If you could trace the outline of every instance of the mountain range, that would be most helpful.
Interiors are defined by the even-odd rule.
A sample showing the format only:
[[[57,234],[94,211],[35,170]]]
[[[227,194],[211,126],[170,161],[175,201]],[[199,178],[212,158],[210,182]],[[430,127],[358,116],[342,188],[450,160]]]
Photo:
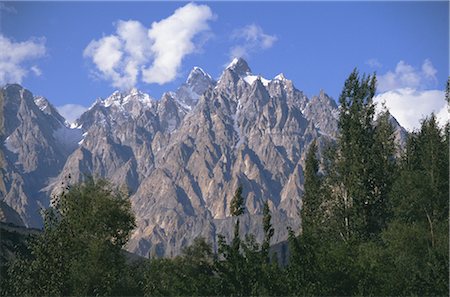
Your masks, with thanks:
[[[173,257],[199,236],[205,237],[216,247],[217,234],[222,234],[230,241],[235,220],[229,214],[230,201],[239,184],[243,186],[246,210],[240,225],[243,234],[253,233],[258,241],[263,239],[262,218],[263,202],[268,201],[275,230],[274,244],[287,238],[287,226],[299,231],[301,220],[299,213],[303,188],[303,170],[306,150],[315,138],[321,147],[337,138],[339,109],[334,100],[323,91],[310,99],[282,74],[269,80],[253,73],[244,59],[235,59],[225,69],[217,81],[199,67],[194,67],[185,82],[175,92],[167,92],[158,100],[136,89],[125,92],[116,91],[106,99],[98,99],[74,123],[69,124],[45,97],[36,96],[18,84],[5,85],[0,91],[0,220],[29,227],[42,227],[41,210],[48,207],[64,186],[81,182],[89,176],[106,178],[114,184],[128,189],[133,210],[136,216],[137,226],[127,246],[128,251],[144,256]],[[392,116],[392,120],[398,142],[403,143],[407,134]]]

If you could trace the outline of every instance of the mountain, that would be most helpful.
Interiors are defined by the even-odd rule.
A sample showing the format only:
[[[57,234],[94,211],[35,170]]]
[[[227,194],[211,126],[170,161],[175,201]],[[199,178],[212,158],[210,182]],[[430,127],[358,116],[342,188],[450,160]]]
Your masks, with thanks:
[[[41,209],[49,206],[49,196],[41,190],[47,185],[49,178],[56,177],[64,165],[66,160],[76,146],[77,137],[81,136],[80,131],[69,128],[53,106],[45,98],[39,97],[35,98],[31,93],[17,84],[4,86],[0,91],[0,112],[1,116],[0,135],[0,159],[2,166],[0,170],[2,177],[2,181],[0,185],[0,191],[3,201],[17,212],[26,226],[42,226],[42,219],[40,213]]]
[[[234,59],[216,81],[198,66],[193,69],[185,82],[176,91],[165,93],[159,101],[136,89],[125,92],[117,91],[107,98],[98,100],[70,127],[45,98],[36,97],[18,85],[8,85],[0,91],[0,125],[0,160],[3,164],[0,188],[3,201],[15,211],[26,226],[38,227],[42,225],[38,209],[48,206],[52,196],[57,195],[65,185],[82,181],[88,176],[107,178],[117,185],[127,187],[137,220],[137,227],[127,247],[129,251],[145,256],[175,256],[198,236],[206,237],[215,247],[218,233],[231,240],[235,220],[229,214],[230,200],[239,184],[243,184],[246,210],[241,222],[241,233],[253,233],[258,241],[263,239],[262,210],[264,201],[268,201],[272,212],[275,231],[273,244],[287,239],[287,225],[298,231],[300,224],[299,212],[303,187],[303,169],[306,149],[314,138],[321,144],[336,138],[338,106],[324,91],[310,99],[294,86],[293,82],[281,74],[270,80],[254,74],[244,59]]]

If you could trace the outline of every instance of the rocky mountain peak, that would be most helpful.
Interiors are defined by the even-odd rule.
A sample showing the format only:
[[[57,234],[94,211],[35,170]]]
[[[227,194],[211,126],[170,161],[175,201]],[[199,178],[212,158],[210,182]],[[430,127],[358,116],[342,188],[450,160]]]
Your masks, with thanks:
[[[141,103],[145,105],[152,105],[152,99],[149,94],[145,93],[141,91],[136,88],[132,88],[130,91],[126,92],[114,91],[109,97],[102,101],[102,104],[106,107],[114,106],[117,107],[123,106],[132,101]]]
[[[65,118],[60,115],[56,109],[45,97],[39,96],[35,96],[34,98],[34,102],[42,112],[48,115],[53,117],[59,122],[62,124],[66,123],[65,122]]]
[[[234,72],[239,75],[250,75],[252,72],[247,63],[243,58],[234,58],[230,64],[225,68],[231,70]]]
[[[205,237],[217,248],[217,235],[222,234],[230,241],[234,225],[228,206],[238,184],[243,184],[247,211],[242,220],[242,234],[253,233],[259,242],[264,235],[261,225],[263,200],[269,201],[273,215],[273,225],[276,230],[273,243],[287,239],[286,225],[296,229],[300,223],[297,210],[300,205],[304,182],[303,169],[305,152],[313,139],[332,140],[336,135],[338,110],[334,101],[323,91],[311,99],[295,88],[290,80],[281,74],[270,80],[252,73],[246,61],[240,58],[235,60],[225,69],[217,84],[202,68],[194,67],[185,82],[174,92],[167,92],[158,100],[154,100],[146,93],[134,88],[126,92],[116,91],[107,98],[99,100],[77,120],[78,129],[56,126],[47,112],[52,108],[45,98],[36,97],[19,86],[13,85],[6,90],[0,89],[0,115],[4,116],[0,147],[5,151],[7,176],[4,190],[0,187],[0,194],[7,193],[4,201],[16,211],[26,226],[43,226],[36,214],[39,208],[48,206],[50,194],[70,175],[73,182],[80,182],[88,175],[106,178],[116,185],[126,185],[130,190],[132,206],[137,218],[137,227],[127,247],[128,250],[144,256],[175,256],[197,236]]]
[[[205,72],[202,68],[195,66],[197,67],[193,67],[185,83],[191,86],[195,85],[202,81],[213,82],[213,80],[209,74]]]
[[[313,97],[313,99],[318,100],[321,104],[325,104],[330,106],[333,108],[337,108],[337,105],[335,101],[329,96],[325,92],[323,89],[321,89],[319,94],[317,97]]]
[[[171,95],[181,105],[183,109],[187,110],[191,110],[197,103],[201,95],[209,88],[215,85],[216,83],[209,74],[199,67],[194,67],[191,71],[185,83],[179,87],[177,91]]]
[[[284,74],[282,73],[278,74],[278,75],[274,77],[274,80],[283,81],[287,80]]]

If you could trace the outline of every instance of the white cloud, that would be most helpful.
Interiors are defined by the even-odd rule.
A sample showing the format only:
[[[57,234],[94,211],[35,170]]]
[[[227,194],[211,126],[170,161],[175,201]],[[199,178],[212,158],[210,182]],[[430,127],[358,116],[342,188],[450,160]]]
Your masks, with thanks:
[[[154,22],[149,32],[149,36],[154,42],[152,46],[152,50],[155,55],[155,60],[152,66],[143,71],[143,80],[148,83],[154,83],[162,84],[173,80],[176,76],[179,67],[184,56],[194,52],[196,48],[192,38],[199,33],[209,30],[208,21],[214,18],[212,12],[208,6],[204,5],[200,6],[190,3],[185,6],[176,10],[173,15],[159,22]]]
[[[85,57],[91,58],[101,78],[111,81],[113,86],[122,89],[128,89],[134,86],[140,78],[145,83],[155,83],[164,84],[175,79],[184,57],[198,50],[194,38],[200,34],[209,31],[208,21],[214,19],[214,15],[208,6],[190,3],[178,9],[169,17],[151,25],[151,28],[147,28],[136,20],[118,21],[116,25],[116,33],[90,42],[83,52]]]
[[[422,64],[421,68],[417,69],[403,61],[398,62],[394,71],[390,71],[378,77],[378,91],[382,92],[374,97],[374,102],[378,104],[377,109],[379,110],[382,102],[384,102],[386,107],[404,128],[410,131],[420,128],[421,121],[433,112],[436,116],[440,125],[445,125],[449,120],[449,113],[444,91],[433,89],[437,82],[437,71],[430,60],[426,59]]]
[[[368,60],[364,63],[373,68],[381,68],[382,66],[382,65],[377,59],[373,58],[372,58]]]
[[[447,108],[447,104],[444,98],[444,91],[438,90],[430,90],[420,91],[410,88],[402,88],[383,93],[378,95],[374,98],[374,102],[378,104],[378,108],[383,101],[390,112],[405,129],[412,131],[415,129],[419,129],[421,120],[428,116],[433,112],[436,114],[439,124],[444,125],[449,119],[449,114]]]
[[[277,37],[274,35],[269,35],[264,32],[261,27],[255,24],[251,24],[244,27],[240,29],[235,31],[232,35],[232,39],[238,41],[238,43],[230,49],[230,58],[239,57],[246,57],[251,53],[261,49],[266,49],[271,48],[276,41],[277,41]]]
[[[72,123],[82,115],[87,109],[87,108],[81,105],[75,104],[67,104],[65,105],[56,107],[58,111],[68,122]]]
[[[41,70],[38,66],[34,65],[29,69],[35,74],[33,75],[40,76],[42,75],[42,71]]]
[[[424,89],[429,86],[436,83],[437,80],[436,75],[437,70],[435,69],[430,60],[426,59],[422,65],[421,70],[418,70],[412,66],[403,61],[398,62],[396,66],[395,71],[389,71],[383,75],[377,76],[378,82],[378,91],[383,92],[396,89],[403,88]]]
[[[426,59],[422,65],[422,72],[425,77],[425,78],[430,79],[434,81],[436,81],[436,75],[437,71],[434,67],[429,59]]]
[[[46,54],[45,42],[45,38],[36,39],[32,39],[22,42],[15,42],[0,34],[0,85],[8,83],[21,83],[24,77],[31,71],[36,75],[41,75],[41,70],[34,65],[30,67],[29,61],[42,57]]]

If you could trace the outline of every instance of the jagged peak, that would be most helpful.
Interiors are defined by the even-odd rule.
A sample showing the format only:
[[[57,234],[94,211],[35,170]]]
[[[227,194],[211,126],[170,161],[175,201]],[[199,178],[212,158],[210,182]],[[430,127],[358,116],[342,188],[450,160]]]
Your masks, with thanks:
[[[186,81],[187,84],[189,84],[194,80],[200,76],[212,81],[212,79],[210,75],[201,68],[197,66],[195,66],[190,72],[188,77]]]
[[[248,65],[246,61],[242,58],[234,58],[232,61],[226,68],[235,72],[240,75],[247,75],[251,74],[251,70]]]
[[[136,100],[146,105],[150,105],[152,101],[152,97],[148,94],[136,88],[133,88],[126,92],[121,92],[117,90],[112,93],[109,97],[104,100],[101,101],[102,105],[106,106],[104,107],[109,107],[113,105],[116,106],[121,106],[131,101],[132,100]]]
[[[283,73],[282,73],[278,74],[278,75],[274,77],[274,80],[284,81],[287,80],[287,79]]]

